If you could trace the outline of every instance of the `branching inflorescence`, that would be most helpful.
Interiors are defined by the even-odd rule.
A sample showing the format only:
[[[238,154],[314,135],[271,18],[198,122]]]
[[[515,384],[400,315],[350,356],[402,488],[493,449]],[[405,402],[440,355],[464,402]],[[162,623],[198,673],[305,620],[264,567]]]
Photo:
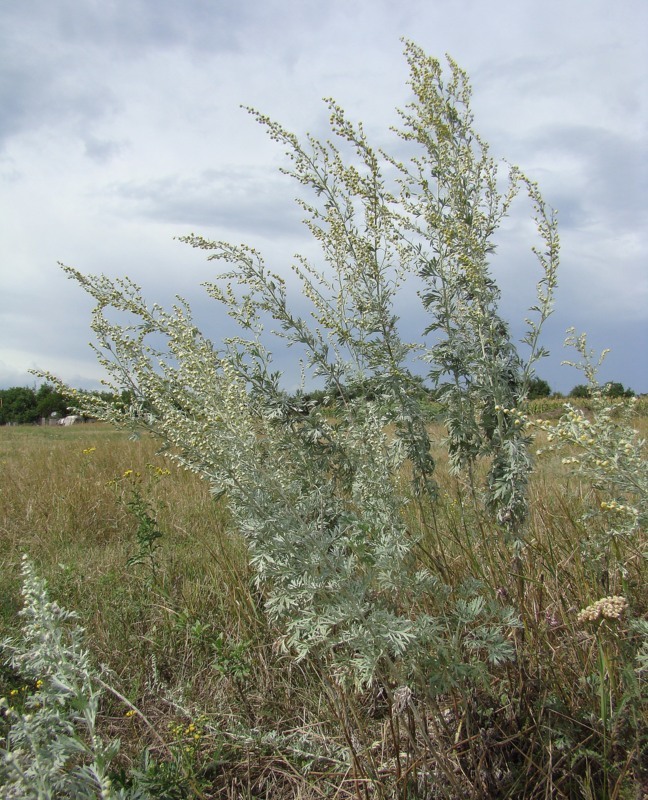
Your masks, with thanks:
[[[190,235],[183,240],[229,266],[207,289],[237,323],[241,333],[216,347],[195,328],[189,307],[181,301],[170,311],[146,305],[138,288],[129,281],[85,276],[68,266],[63,269],[97,300],[93,321],[98,356],[113,386],[133,392],[132,406],[118,410],[96,398],[76,397],[86,412],[117,425],[149,430],[159,438],[171,457],[210,481],[214,494],[226,496],[236,526],[244,534],[268,614],[284,628],[283,644],[301,658],[312,652],[334,664],[336,673],[360,686],[368,683],[380,667],[412,664],[444,628],[420,608],[425,593],[446,596],[437,578],[415,558],[419,535],[406,522],[405,508],[413,501],[431,509],[437,496],[428,430],[428,412],[413,365],[431,363],[430,376],[441,392],[452,464],[457,471],[470,473],[480,457],[491,459],[486,491],[495,536],[502,530],[522,540],[527,507],[528,438],[501,408],[517,409],[525,397],[534,362],[543,355],[538,334],[551,309],[559,248],[555,220],[536,187],[516,167],[509,168],[503,193],[498,189],[501,171],[474,130],[467,77],[451,59],[447,84],[440,64],[409,42],[405,46],[414,98],[397,133],[414,155],[401,162],[371,147],[362,125],[354,125],[334,101],[328,100],[332,140],[300,139],[257,111],[250,113],[289,154],[287,172],[309,195],[300,201],[307,225],[322,251],[322,266],[299,256],[293,270],[312,309],[306,317],[293,312],[285,278],[270,270],[254,248]],[[524,363],[499,310],[500,293],[489,266],[496,231],[522,186],[530,196],[540,237],[538,299],[525,341],[531,352]],[[303,352],[307,379],[324,381],[329,402],[304,408],[284,391],[265,342],[264,323],[270,317],[282,342]],[[404,340],[394,302],[406,281],[417,281],[429,321],[419,343]],[[505,639],[514,619],[503,622],[487,604],[474,604],[470,625],[477,624],[499,661],[512,652]],[[349,389],[370,382],[372,398],[355,396]],[[133,325],[111,321],[114,311],[132,316]]]

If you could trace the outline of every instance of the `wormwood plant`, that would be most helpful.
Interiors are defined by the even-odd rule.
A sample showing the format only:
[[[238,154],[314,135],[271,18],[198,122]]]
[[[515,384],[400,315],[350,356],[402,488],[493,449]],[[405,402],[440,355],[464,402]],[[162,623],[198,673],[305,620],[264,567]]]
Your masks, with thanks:
[[[436,492],[426,413],[412,365],[431,362],[433,381],[442,382],[451,457],[456,469],[468,472],[476,504],[482,501],[471,470],[482,455],[491,460],[486,502],[500,526],[520,539],[526,513],[527,439],[501,408],[516,408],[525,396],[534,361],[543,354],[537,338],[551,308],[558,248],[555,224],[536,187],[515,168],[508,169],[507,188],[499,194],[500,171],[473,126],[467,77],[451,59],[447,83],[440,64],[411,43],[405,44],[413,101],[402,115],[403,129],[397,132],[412,156],[400,162],[372,147],[361,124],[354,125],[334,100],[328,100],[332,140],[300,139],[261,113],[249,111],[288,152],[286,171],[309,194],[299,201],[323,259],[317,265],[298,255],[292,269],[311,310],[305,317],[291,309],[287,278],[269,269],[255,248],[188,236],[183,240],[229,266],[206,289],[239,325],[240,334],[216,346],[196,329],[188,306],[182,299],[170,310],[148,306],[133,281],[86,276],[68,266],[63,269],[98,301],[93,318],[97,354],[115,389],[131,392],[131,407],[114,407],[99,398],[76,396],[87,413],[120,426],[148,429],[159,438],[170,457],[209,480],[215,496],[226,496],[233,522],[247,539],[257,586],[268,614],[283,630],[282,644],[299,658],[316,655],[339,681],[365,686],[381,672],[394,681],[415,680],[430,652],[444,652],[444,683],[462,683],[456,663],[506,660],[513,652],[507,637],[515,621],[510,613],[475,597],[475,586],[452,598],[440,575],[420,555],[421,538],[433,512]],[[498,310],[499,291],[489,268],[493,235],[522,185],[530,195],[542,244],[537,253],[542,268],[534,319],[525,340],[531,351],[524,363]],[[303,354],[304,377],[325,382],[327,402],[305,410],[284,392],[263,333],[269,320],[281,342]],[[395,309],[397,296],[415,283],[431,319],[418,344],[404,340]],[[423,528],[413,526],[404,511],[416,503]],[[371,384],[373,399],[359,397],[352,387]]]
[[[84,631],[74,623],[75,615],[49,600],[45,583],[36,574],[27,558],[22,561],[24,608],[20,613],[24,620],[21,639],[2,642],[1,647],[7,664],[33,685],[33,691],[25,698],[22,709],[15,708],[10,697],[0,699],[0,709],[8,725],[6,740],[0,750],[0,796],[4,798],[38,798],[42,800],[59,797],[92,798],[114,798],[123,796],[112,790],[108,769],[119,748],[119,741],[104,742],[97,733],[97,717],[101,692],[83,640]]]
[[[545,203],[538,187],[513,165],[503,172],[474,128],[470,103],[471,91],[466,73],[449,59],[450,79],[445,83],[440,63],[428,58],[412,43],[405,45],[415,99],[401,115],[405,125],[400,138],[417,146],[417,153],[408,164],[393,162],[400,174],[403,239],[423,281],[421,300],[432,317],[426,332],[440,336],[425,354],[433,366],[431,376],[439,385],[438,397],[445,405],[451,463],[456,471],[472,470],[479,456],[491,457],[486,501],[500,523],[518,538],[527,514],[527,485],[530,468],[528,440],[521,426],[502,412],[502,408],[517,409],[527,397],[534,363],[547,353],[539,344],[541,328],[552,309],[558,262],[559,242],[555,214]],[[521,359],[499,310],[500,292],[488,262],[495,249],[493,237],[521,188],[527,191],[542,245],[532,249],[540,264],[541,277],[537,285],[537,302],[532,309],[523,343],[528,347],[527,361]]]
[[[646,599],[642,569],[646,558],[645,527],[648,516],[648,463],[645,456],[645,444],[632,424],[636,398],[611,398],[596,376],[607,351],[597,359],[588,346],[586,336],[570,329],[565,343],[577,351],[578,360],[564,362],[584,371],[592,404],[588,412],[566,402],[562,416],[555,422],[539,419],[528,424],[545,432],[548,444],[537,453],[556,451],[562,455],[562,464],[580,479],[585,500],[583,536],[575,545],[588,579],[581,587],[584,608],[576,615],[577,653],[580,661],[579,702],[573,704],[575,718],[586,721],[588,738],[572,748],[573,765],[589,765],[580,780],[584,796],[617,797],[625,775],[634,773],[636,786],[645,785],[646,773],[648,695],[645,674],[648,629]],[[565,735],[575,735],[575,728]]]
[[[576,350],[580,360],[564,362],[583,371],[591,397],[592,412],[588,415],[570,403],[565,404],[563,414],[555,425],[541,419],[533,424],[547,433],[548,449],[564,451],[563,464],[572,466],[596,491],[596,507],[588,511],[587,520],[599,523],[590,526],[591,532],[582,545],[584,557],[598,568],[598,579],[604,581],[604,588],[609,591],[622,591],[627,588],[628,569],[639,565],[646,555],[641,549],[639,534],[648,520],[648,462],[645,457],[645,444],[632,424],[636,398],[611,398],[597,378],[599,368],[606,355],[605,350],[597,360],[588,346],[585,333],[577,336],[571,328],[565,343]]]

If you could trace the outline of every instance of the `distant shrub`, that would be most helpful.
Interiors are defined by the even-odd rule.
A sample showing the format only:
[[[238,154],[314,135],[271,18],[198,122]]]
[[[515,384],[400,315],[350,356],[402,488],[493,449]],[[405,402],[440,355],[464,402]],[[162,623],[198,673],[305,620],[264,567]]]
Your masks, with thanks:
[[[582,384],[577,384],[570,392],[568,397],[579,399],[589,399],[591,396],[591,394],[589,386]]]
[[[602,390],[606,396],[612,399],[623,398],[630,398],[636,396],[632,389],[624,387],[622,383],[616,382],[608,382],[603,386]]]
[[[552,393],[550,385],[547,381],[537,377],[533,377],[529,382],[528,399],[531,400],[535,400],[541,398],[546,398],[550,397]]]

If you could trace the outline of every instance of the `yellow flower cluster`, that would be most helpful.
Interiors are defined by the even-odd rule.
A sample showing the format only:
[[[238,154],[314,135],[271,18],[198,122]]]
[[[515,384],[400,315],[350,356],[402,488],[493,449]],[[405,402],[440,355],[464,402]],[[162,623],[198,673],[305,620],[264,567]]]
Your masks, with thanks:
[[[146,468],[153,474],[157,476],[167,476],[171,474],[169,469],[154,465],[150,463],[146,463]]]
[[[638,514],[637,510],[631,506],[621,504],[614,500],[608,502],[603,500],[600,504],[600,508],[605,511],[614,511],[620,513],[625,513],[634,516]]]
[[[85,455],[90,455],[96,451],[96,447],[90,447],[85,449],[81,452]]]
[[[126,479],[131,479],[135,482],[141,479],[141,471],[136,471],[131,468],[124,471],[121,477],[114,480],[115,485],[118,481]]]
[[[578,623],[593,622],[600,618],[611,619],[620,619],[622,615],[629,605],[623,596],[610,596],[601,599],[592,604],[579,612],[577,619]]]
[[[21,687],[12,689],[8,693],[9,700],[5,697],[0,697],[0,711],[12,712],[14,709],[10,702],[23,702],[26,695],[32,691],[31,687],[27,685],[22,685]],[[42,685],[42,681],[36,681],[36,688],[39,688],[39,684]]]
[[[203,736],[196,724],[193,722],[187,725],[174,723],[169,723],[169,728],[172,734],[179,739],[185,740],[190,739],[197,741]],[[199,725],[201,724],[202,720],[198,720]]]
[[[15,688],[9,691],[9,697],[15,698],[21,695],[25,695],[29,693],[30,689],[29,685],[23,685],[19,688]],[[41,683],[42,686],[42,682]]]

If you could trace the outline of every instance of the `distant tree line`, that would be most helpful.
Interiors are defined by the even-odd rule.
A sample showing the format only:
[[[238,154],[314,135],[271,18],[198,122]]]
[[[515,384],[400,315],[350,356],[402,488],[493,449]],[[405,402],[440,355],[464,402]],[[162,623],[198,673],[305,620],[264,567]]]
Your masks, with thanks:
[[[17,387],[0,390],[0,425],[37,423],[44,418],[50,418],[53,414],[63,418],[70,412],[71,399],[48,384],[43,384],[39,388]],[[314,390],[309,392],[301,393],[292,398],[307,413],[310,406],[334,403],[338,398],[328,390]],[[379,390],[375,379],[359,382],[353,386],[344,387],[344,399],[350,400],[362,397],[372,401]],[[548,382],[541,378],[531,379],[528,400],[551,397],[562,397],[559,393],[553,392]],[[612,398],[632,397],[635,393],[618,382],[609,382],[604,387],[606,395]],[[129,392],[123,392],[119,395],[111,392],[90,392],[113,404],[129,404],[131,399]],[[413,376],[412,391],[427,395],[432,402],[436,399],[434,390],[426,388],[422,379]],[[576,385],[567,396],[577,399],[586,399],[590,397],[590,389],[585,385]]]
[[[635,393],[632,389],[624,387],[622,383],[618,382],[609,382],[604,385],[603,389],[606,396],[614,399],[635,397]],[[570,391],[569,397],[576,398],[586,399],[591,397],[591,393],[590,388],[586,385],[577,385]]]
[[[37,423],[44,418],[50,418],[54,415],[63,418],[69,413],[72,402],[70,398],[47,383],[38,388],[16,387],[0,390],[0,425]],[[89,394],[96,394],[105,400],[115,403],[126,403],[131,401],[126,391],[119,395],[109,392],[89,392]]]
[[[326,405],[334,402],[342,397],[346,400],[352,400],[362,397],[371,402],[380,391],[376,378],[359,381],[354,385],[341,387],[338,392],[327,390],[315,390],[298,394],[292,399],[302,405],[305,411],[311,405]],[[535,377],[530,381],[528,399],[532,400],[551,397],[558,398],[564,397],[561,393],[553,391],[549,383],[540,377]],[[620,382],[608,382],[604,387],[605,394],[611,398],[633,397],[635,393],[631,388],[625,388]],[[412,383],[411,390],[422,395],[427,395],[431,401],[435,401],[438,393],[436,389],[431,389],[426,387],[422,378],[415,376],[411,376]],[[588,399],[591,395],[589,387],[582,385],[576,385],[569,393],[569,397],[576,399]]]

